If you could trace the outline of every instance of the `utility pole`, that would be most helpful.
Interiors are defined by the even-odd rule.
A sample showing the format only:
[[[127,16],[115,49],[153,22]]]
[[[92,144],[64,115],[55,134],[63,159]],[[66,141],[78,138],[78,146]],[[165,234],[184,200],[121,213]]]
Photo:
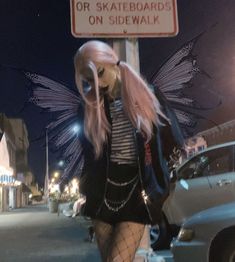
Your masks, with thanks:
[[[48,203],[49,195],[49,162],[48,145],[48,129],[46,128],[45,134],[46,150],[46,170],[45,174],[44,187],[44,195],[46,202],[47,203]]]

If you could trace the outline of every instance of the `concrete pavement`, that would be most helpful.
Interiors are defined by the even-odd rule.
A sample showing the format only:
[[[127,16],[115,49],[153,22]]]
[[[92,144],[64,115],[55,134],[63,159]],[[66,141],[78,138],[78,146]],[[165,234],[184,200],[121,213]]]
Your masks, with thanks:
[[[10,211],[11,212],[0,213],[0,262],[73,262],[101,262],[100,256],[97,248],[96,243],[91,243],[84,241],[88,235],[87,229],[90,224],[90,222],[80,217],[70,218],[66,217],[62,214],[58,215],[57,213],[49,213],[48,208],[42,204],[32,205],[25,208],[17,209]],[[169,256],[169,251],[162,251],[157,254],[164,257],[166,262],[170,262],[174,261]],[[158,257],[157,257],[155,252],[149,259],[150,262],[156,262],[165,261]]]
[[[95,243],[84,242],[84,240],[87,236],[87,227],[89,222],[75,218],[68,218],[62,215],[59,216],[54,213],[49,213],[47,207],[44,205],[35,205],[22,209],[18,209],[10,212],[6,212],[0,215],[0,262],[50,262],[54,261],[59,262],[101,262],[100,257]]]

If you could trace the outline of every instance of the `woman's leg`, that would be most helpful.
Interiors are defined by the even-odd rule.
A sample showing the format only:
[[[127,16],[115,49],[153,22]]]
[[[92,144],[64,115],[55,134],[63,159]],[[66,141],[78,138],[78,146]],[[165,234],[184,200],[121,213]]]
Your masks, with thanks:
[[[107,257],[107,254],[109,246],[113,231],[113,226],[109,224],[99,220],[92,220],[93,224],[96,238],[99,250],[100,250],[101,256],[103,261],[106,261]]]
[[[122,222],[115,225],[111,241],[109,248],[107,259],[107,262],[132,262],[135,256],[136,251],[138,248],[142,237],[144,232],[145,225],[133,222]]]

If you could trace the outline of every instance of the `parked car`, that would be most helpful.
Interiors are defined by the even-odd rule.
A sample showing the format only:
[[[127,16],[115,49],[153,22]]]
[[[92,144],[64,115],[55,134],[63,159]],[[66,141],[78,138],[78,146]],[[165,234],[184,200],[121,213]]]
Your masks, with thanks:
[[[194,214],[206,209],[227,203],[235,201],[235,192],[234,188],[235,182],[235,141],[226,143],[210,147],[198,153],[186,161],[175,170],[175,175],[176,181],[171,184],[170,192],[169,196],[165,202],[163,208],[163,219],[161,223],[151,229],[151,245],[154,250],[165,247],[169,244],[172,237],[177,230],[171,230],[180,227],[183,222]]]
[[[176,239],[173,240],[171,244],[171,249],[174,258],[174,262],[223,262],[235,262],[235,202],[231,203],[222,205],[202,211],[194,215],[183,224]]]

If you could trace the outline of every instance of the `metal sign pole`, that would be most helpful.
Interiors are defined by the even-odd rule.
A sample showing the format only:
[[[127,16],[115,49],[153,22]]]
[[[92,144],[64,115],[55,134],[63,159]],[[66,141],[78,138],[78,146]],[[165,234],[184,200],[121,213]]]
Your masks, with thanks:
[[[125,61],[129,64],[138,72],[140,71],[139,60],[139,52],[138,39],[136,38],[129,38],[127,39],[113,39],[112,41],[111,39],[113,48],[118,55],[120,59],[121,60]]]
[[[139,51],[138,38],[129,38],[125,39],[112,39],[108,41],[111,45],[119,57],[119,59],[125,61],[129,64],[138,72],[140,72]],[[146,225],[144,234],[141,240],[141,242],[139,248],[146,249],[147,251],[150,247],[150,239],[149,226],[147,226]]]

